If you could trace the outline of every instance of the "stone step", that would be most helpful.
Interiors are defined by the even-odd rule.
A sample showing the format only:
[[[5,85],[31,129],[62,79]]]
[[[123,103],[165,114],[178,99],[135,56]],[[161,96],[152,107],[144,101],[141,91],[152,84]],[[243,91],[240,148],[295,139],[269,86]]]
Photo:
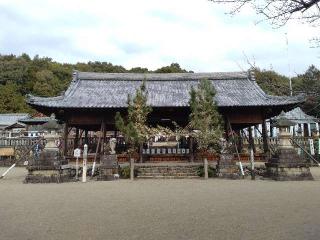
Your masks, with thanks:
[[[137,178],[142,179],[192,179],[201,178],[198,176],[166,176],[155,175],[151,176],[137,176]]]
[[[197,171],[199,166],[170,166],[164,165],[166,166],[161,166],[157,165],[159,166],[141,166],[137,167],[138,171],[138,178],[198,178]]]

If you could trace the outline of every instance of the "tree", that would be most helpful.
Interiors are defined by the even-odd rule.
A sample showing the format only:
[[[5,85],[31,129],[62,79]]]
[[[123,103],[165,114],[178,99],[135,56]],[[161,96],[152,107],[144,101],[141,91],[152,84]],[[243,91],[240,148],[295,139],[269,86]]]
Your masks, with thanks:
[[[0,113],[12,113],[27,112],[31,113],[32,112],[31,108],[28,107],[25,101],[24,97],[19,94],[17,89],[17,85],[11,82],[8,82],[4,85],[0,85]]]
[[[38,72],[37,72],[35,77],[36,81],[33,87],[33,91],[36,95],[41,96],[47,96],[45,97],[58,95],[63,89],[61,88],[59,80],[51,71],[47,70],[42,70]]]
[[[302,108],[309,114],[316,116],[320,116],[320,70],[318,69],[313,65],[311,65],[304,74],[299,75],[296,77],[292,79],[293,83],[293,88],[295,92],[302,93],[306,96],[306,101],[303,105]]]
[[[272,70],[260,70],[259,68],[255,68],[254,71],[257,83],[267,94],[274,95],[281,95],[279,96],[285,95],[290,96],[289,78],[285,76],[279,74]]]
[[[271,24],[278,26],[282,26],[286,24],[289,20],[294,19],[298,19],[310,23],[315,24],[319,24],[320,14],[320,9],[319,4],[320,0],[209,0],[216,3],[221,3],[228,4],[232,5],[232,9],[230,12],[231,14],[235,14],[239,12],[243,7],[248,5],[255,9],[258,15],[262,15],[263,19],[261,20],[267,20],[271,22]]]
[[[184,69],[182,69],[178,63],[173,63],[169,66],[167,66],[160,68],[156,70],[155,69],[155,73],[187,73],[188,71]]]
[[[148,138],[149,132],[150,134],[150,129],[147,125],[147,116],[151,113],[152,109],[151,107],[147,105],[147,99],[148,93],[146,89],[145,82],[143,82],[139,89],[136,90],[136,95],[132,100],[130,96],[128,96],[128,110],[127,121],[124,120],[119,112],[116,113],[115,119],[115,123],[118,130],[121,131],[125,138],[128,148],[129,155],[130,154],[137,150]]]
[[[198,89],[192,88],[190,92],[190,100],[189,102],[191,110],[190,119],[190,127],[194,130],[192,135],[196,139],[199,149],[202,151],[210,150],[208,151],[218,152],[220,148],[219,145],[219,141],[223,134],[222,122],[222,118],[217,109],[217,106],[214,99],[216,93],[214,88],[209,80],[205,79],[201,80],[197,88]]]

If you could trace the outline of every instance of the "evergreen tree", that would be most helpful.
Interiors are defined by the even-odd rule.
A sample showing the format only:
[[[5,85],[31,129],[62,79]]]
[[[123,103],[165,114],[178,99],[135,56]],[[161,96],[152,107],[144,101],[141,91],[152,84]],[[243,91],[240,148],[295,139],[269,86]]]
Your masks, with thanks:
[[[320,115],[320,70],[318,69],[313,65],[311,65],[306,71],[304,74],[299,75],[295,78],[292,79],[294,84],[293,85],[295,92],[302,93],[306,96],[306,100],[302,107],[304,111],[305,111],[309,114],[319,117]]]
[[[150,129],[147,125],[147,118],[151,111],[152,111],[151,107],[147,105],[147,99],[148,93],[146,89],[145,82],[143,82],[139,89],[136,90],[136,95],[132,100],[130,96],[128,96],[128,109],[127,122],[123,119],[119,112],[116,113],[115,119],[115,123],[118,130],[121,131],[124,136],[128,146],[129,153],[133,152],[141,146],[148,138],[149,132],[150,134]]]
[[[25,101],[25,98],[19,94],[18,95],[17,85],[11,82],[6,82],[8,83],[4,85],[0,85],[0,113],[12,113],[27,112],[32,113],[33,111],[32,109],[28,107]]]
[[[217,109],[217,106],[214,99],[216,93],[214,88],[209,80],[205,79],[201,80],[197,88],[198,89],[192,88],[190,92],[190,100],[189,102],[191,110],[190,119],[190,127],[194,130],[192,134],[197,141],[198,147],[201,151],[207,151],[218,152],[220,147],[219,146],[219,141],[223,134],[222,122],[222,118]]]

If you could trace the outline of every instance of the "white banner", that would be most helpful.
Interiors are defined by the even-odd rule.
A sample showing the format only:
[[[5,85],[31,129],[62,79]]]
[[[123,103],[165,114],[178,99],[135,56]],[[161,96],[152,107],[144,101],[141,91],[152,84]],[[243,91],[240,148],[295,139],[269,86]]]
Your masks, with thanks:
[[[315,155],[315,152],[313,139],[309,139],[309,143],[310,151],[311,155]]]

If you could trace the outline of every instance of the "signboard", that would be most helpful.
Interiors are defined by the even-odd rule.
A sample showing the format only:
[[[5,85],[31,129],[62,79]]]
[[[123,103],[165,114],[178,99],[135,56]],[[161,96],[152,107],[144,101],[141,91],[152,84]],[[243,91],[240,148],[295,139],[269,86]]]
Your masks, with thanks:
[[[309,139],[309,141],[310,151],[311,155],[315,155],[315,152],[313,139]]]
[[[75,149],[74,150],[74,157],[79,158],[81,155],[81,149],[77,148]]]

